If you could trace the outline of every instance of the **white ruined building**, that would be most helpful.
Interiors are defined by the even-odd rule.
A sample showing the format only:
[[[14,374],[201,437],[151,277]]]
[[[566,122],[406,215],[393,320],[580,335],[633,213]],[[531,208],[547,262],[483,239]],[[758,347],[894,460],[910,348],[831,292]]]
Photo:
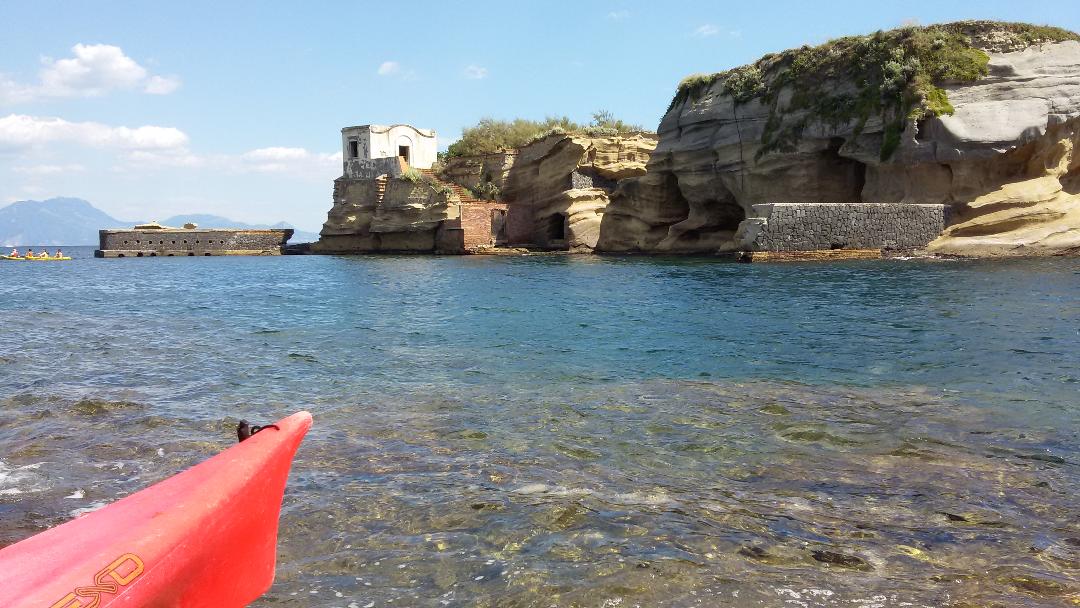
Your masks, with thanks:
[[[403,159],[408,166],[418,169],[428,169],[437,161],[437,143],[435,130],[421,129],[404,124],[390,126],[374,125],[365,125],[342,128],[342,135],[344,174],[349,177],[364,178],[364,168],[384,163],[369,163],[364,161],[375,161],[381,159]]]

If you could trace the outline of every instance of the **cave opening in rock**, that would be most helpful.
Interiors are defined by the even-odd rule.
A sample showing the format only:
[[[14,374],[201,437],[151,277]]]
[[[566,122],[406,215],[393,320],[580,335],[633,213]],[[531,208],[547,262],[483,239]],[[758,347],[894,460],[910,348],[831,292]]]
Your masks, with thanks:
[[[556,213],[548,218],[546,228],[546,237],[548,241],[553,241],[564,240],[566,237],[566,215],[561,213]]]
[[[846,141],[841,137],[832,137],[829,142],[827,149],[821,152],[818,159],[818,175],[819,189],[823,197],[833,200],[820,200],[816,202],[862,203],[862,192],[866,184],[867,165],[852,158],[841,156],[840,152]]]
[[[718,204],[715,218],[716,222],[716,230],[726,232],[735,232],[738,228],[741,222],[746,219],[746,214],[744,209],[738,204],[732,201],[725,204]]]
[[[1064,192],[1071,195],[1080,195],[1080,165],[1066,174],[1060,181]]]

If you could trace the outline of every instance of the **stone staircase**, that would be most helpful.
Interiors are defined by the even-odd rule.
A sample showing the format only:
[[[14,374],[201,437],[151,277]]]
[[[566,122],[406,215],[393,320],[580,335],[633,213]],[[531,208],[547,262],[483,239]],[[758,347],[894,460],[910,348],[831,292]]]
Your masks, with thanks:
[[[384,198],[388,182],[388,174],[379,175],[375,180],[376,184],[376,205],[381,204]]]
[[[458,184],[441,180],[432,169],[418,169],[419,172],[430,178],[435,182],[449,187],[459,199],[461,203],[466,204],[479,203],[486,202],[476,198],[468,189]]]

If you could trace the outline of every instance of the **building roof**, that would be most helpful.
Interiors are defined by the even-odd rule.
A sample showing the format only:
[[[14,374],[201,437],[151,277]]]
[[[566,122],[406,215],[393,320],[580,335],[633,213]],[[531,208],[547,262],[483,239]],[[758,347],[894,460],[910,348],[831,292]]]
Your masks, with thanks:
[[[421,129],[408,124],[401,123],[387,126],[371,124],[365,125],[351,126],[342,128],[342,132],[349,130],[367,130],[374,133],[384,133],[396,127],[406,127],[425,137],[435,137],[437,133],[432,129]]]

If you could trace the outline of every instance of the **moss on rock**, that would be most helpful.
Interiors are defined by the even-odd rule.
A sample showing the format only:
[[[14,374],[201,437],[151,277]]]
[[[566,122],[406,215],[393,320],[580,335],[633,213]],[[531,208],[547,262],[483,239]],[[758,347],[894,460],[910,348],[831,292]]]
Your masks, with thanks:
[[[800,139],[803,131],[813,122],[836,128],[853,124],[857,135],[871,117],[878,116],[887,125],[880,152],[883,160],[887,160],[899,146],[907,120],[946,115],[954,111],[942,84],[973,82],[988,74],[989,52],[1015,51],[1037,44],[1080,39],[1080,35],[1055,27],[983,21],[969,21],[922,27],[910,27],[836,39],[819,46],[807,46],[766,56],[753,64],[710,75],[697,74],[682,80],[669,108],[699,99],[716,84],[739,105],[756,100],[770,107],[770,119],[763,136],[759,157],[777,151],[791,151]],[[781,108],[781,91],[791,91],[790,100]]]

